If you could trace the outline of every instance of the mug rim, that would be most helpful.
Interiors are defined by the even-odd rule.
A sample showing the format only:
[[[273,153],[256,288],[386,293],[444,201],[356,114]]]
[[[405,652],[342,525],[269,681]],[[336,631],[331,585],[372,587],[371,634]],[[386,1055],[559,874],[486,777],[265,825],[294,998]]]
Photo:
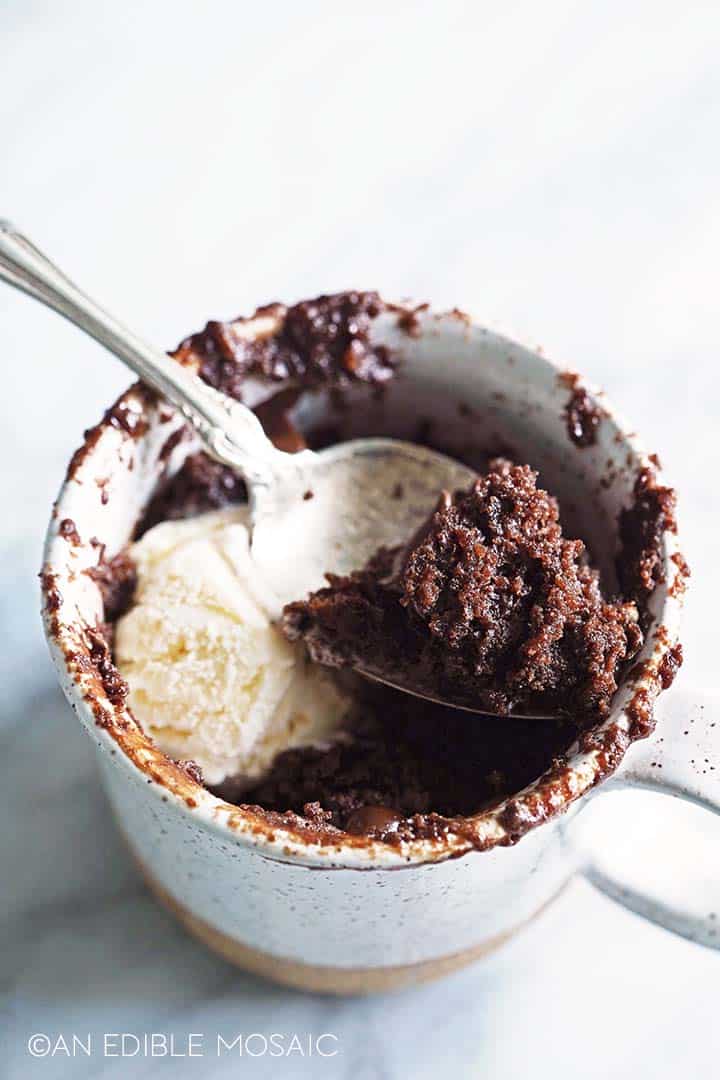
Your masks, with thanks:
[[[338,838],[303,838],[302,829],[276,824],[250,810],[241,809],[212,794],[146,736],[126,705],[113,704],[87,648],[87,623],[72,616],[77,580],[76,568],[68,566],[70,548],[60,534],[60,522],[73,519],[73,507],[81,496],[79,473],[90,473],[105,441],[142,438],[149,424],[144,415],[150,400],[137,383],[122,394],[95,427],[89,429],[79,450],[74,454],[55,503],[46,535],[41,576],[44,627],[51,655],[65,694],[84,725],[126,770],[161,799],[225,839],[257,849],[263,856],[315,867],[355,869],[391,869],[440,862],[453,857],[513,845],[528,832],[557,817],[618,769],[630,745],[653,729],[639,730],[631,715],[639,703],[648,713],[663,687],[662,662],[677,642],[684,589],[684,563],[676,531],[665,528],[661,537],[664,580],[655,586],[660,599],[650,655],[627,672],[608,716],[569,748],[563,765],[546,771],[528,786],[496,806],[461,819],[473,824],[473,837],[451,832],[439,838],[406,841],[396,845],[342,832]],[[449,313],[426,312],[438,333],[450,319],[456,332],[458,322],[504,349],[511,349],[538,368],[547,367],[559,378],[565,370],[546,356],[488,328],[456,309]],[[650,467],[657,478],[663,470],[608,401],[605,393],[580,376],[575,376],[573,385],[587,390],[602,402],[603,418],[613,426],[623,452],[632,455],[638,471]],[[250,333],[255,318],[261,333],[268,333],[266,307],[242,322]],[[116,422],[121,410],[126,423]]]

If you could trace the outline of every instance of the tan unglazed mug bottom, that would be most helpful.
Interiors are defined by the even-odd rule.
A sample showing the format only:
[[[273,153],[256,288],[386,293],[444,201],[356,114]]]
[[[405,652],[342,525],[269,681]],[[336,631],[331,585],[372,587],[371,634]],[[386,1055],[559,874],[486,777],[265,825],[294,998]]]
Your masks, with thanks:
[[[377,968],[352,968],[312,965],[273,955],[234,940],[195,915],[161,885],[133,848],[129,845],[135,863],[150,890],[163,907],[171,913],[189,933],[222,958],[243,970],[283,985],[301,990],[334,995],[362,995],[397,990],[431,981],[452,973],[492,953],[535,919],[558,898],[565,885],[524,922],[473,947],[453,954],[414,964]]]

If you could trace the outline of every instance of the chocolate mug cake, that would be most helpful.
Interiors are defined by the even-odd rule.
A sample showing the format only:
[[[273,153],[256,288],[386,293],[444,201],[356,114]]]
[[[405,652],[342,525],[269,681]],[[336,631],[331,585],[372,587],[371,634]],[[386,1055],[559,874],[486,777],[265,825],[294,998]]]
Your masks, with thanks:
[[[122,833],[151,889],[196,937],[237,965],[291,985],[340,994],[384,990],[441,975],[492,951],[551,902],[580,866],[570,840],[576,815],[595,787],[614,774],[679,790],[714,807],[712,792],[699,791],[683,753],[708,756],[710,732],[671,701],[663,712],[661,737],[627,750],[653,731],[655,698],[672,680],[681,659],[677,628],[687,572],[675,535],[673,492],[662,484],[660,465],[621,424],[601,394],[533,352],[453,312],[389,305],[373,294],[344,294],[294,306],[270,305],[249,318],[213,324],[181,345],[175,360],[244,400],[282,449],[291,452],[366,435],[420,442],[470,466],[481,486],[448,491],[421,535],[398,535],[389,575],[342,572],[371,593],[369,619],[382,630],[385,616],[398,621],[397,659],[412,636],[435,678],[456,666],[475,694],[524,692],[534,668],[555,703],[546,719],[476,715],[427,702],[311,660],[307,596],[294,597],[283,631],[263,580],[250,570],[249,515],[242,479],[208,459],[180,414],[138,383],[112,406],[73,457],[49,525],[42,576],[44,622],[51,654],[65,693],[97,747],[101,778]],[[143,353],[119,334],[115,347],[141,369]],[[409,508],[408,489],[393,479],[382,491]],[[25,241],[12,235],[7,242],[20,263]],[[656,920],[685,933],[671,911]],[[66,277],[50,283],[65,305]],[[72,317],[86,326],[82,303]],[[52,276],[44,259],[35,272]]]
[[[291,985],[344,994],[385,989],[440,976],[497,948],[548,904],[578,870],[622,904],[683,935],[715,946],[716,919],[658,903],[579,853],[572,843],[575,816],[596,786],[612,775],[720,811],[711,757],[718,749],[701,694],[671,699],[663,710],[661,737],[627,750],[654,730],[653,706],[682,661],[677,629],[688,570],[677,543],[673,492],[659,481],[661,467],[582,379],[462,315],[385,304],[374,294],[343,294],[293,306],[271,305],[250,318],[212,324],[178,349],[176,360],[245,400],[241,423],[268,452],[262,424],[287,451],[368,434],[420,441],[472,466],[455,471],[463,490],[444,492],[436,512],[414,536],[382,534],[391,551],[329,583],[329,593],[292,601],[281,633],[272,586],[255,573],[243,483],[197,454],[200,443],[222,456],[229,410],[213,393],[101,310],[8,222],[0,222],[1,277],[59,311],[114,352],[164,397],[136,384],[112,406],[72,458],[48,527],[41,575],[45,632],[62,688],[98,751],[101,778],[122,833],[151,889],[199,939],[234,963]],[[340,640],[340,656],[372,652],[388,621],[399,620],[392,659],[404,661],[414,634],[421,666],[438,680],[456,667],[471,691],[496,695],[497,706],[537,691],[553,694],[556,713],[530,721],[513,714],[467,723],[468,715],[380,690],[311,661],[305,640],[335,662],[338,640],[328,643],[326,615],[345,617],[359,598],[373,627]],[[403,499],[403,485],[393,473],[381,496]],[[268,473],[253,474],[250,452],[253,499]],[[295,536],[277,536],[292,561]],[[385,524],[375,512],[362,540]],[[433,465],[417,448],[404,461]]]
[[[673,527],[674,495],[647,470],[637,478],[635,502],[620,513],[616,584],[612,593],[604,587],[589,546],[562,528],[562,503],[538,485],[538,475],[516,450],[483,430],[460,452],[409,407],[401,422],[422,443],[460,456],[481,473],[473,490],[442,494],[437,509],[419,533],[394,550],[381,550],[367,567],[287,606],[281,627],[270,626],[258,598],[244,595],[222,625],[209,622],[226,602],[224,589],[237,590],[246,539],[242,510],[246,492],[239,476],[199,451],[188,454],[180,469],[160,483],[137,525],[134,545],[88,570],[105,597],[106,640],[113,645],[123,691],[136,716],[161,747],[216,794],[267,821],[323,843],[351,833],[395,845],[457,833],[483,846],[465,819],[489,807],[500,807],[534,780],[562,769],[572,746],[591,740],[642,640],[649,621],[647,603],[660,568],[659,545],[664,530]],[[400,334],[414,336],[423,310],[386,305],[376,293],[343,293],[291,306],[269,305],[252,318],[268,331],[248,336],[245,319],[212,323],[182,343],[173,356],[216,388],[244,401],[249,386],[259,382],[269,390],[255,409],[267,433],[281,450],[318,448],[355,434],[358,413],[382,415],[389,386],[402,380],[402,364],[392,347],[371,341],[369,327],[381,314],[393,318]],[[327,671],[361,659],[367,667],[386,661],[406,666],[439,697],[447,684],[466,687],[468,700],[496,715],[475,716]],[[264,659],[255,662],[256,637],[235,633],[251,603],[253,624],[262,624]],[[584,448],[590,440],[577,438],[578,388],[571,385],[569,440]],[[232,587],[206,575],[212,561],[235,568]],[[247,685],[273,666],[285,673],[275,686],[267,674],[259,695],[249,695]],[[457,426],[472,430],[485,423],[459,401]],[[181,427],[170,434],[164,452],[168,459],[187,434]],[[641,701],[636,709],[638,729],[651,730],[652,717]],[[306,404],[320,393],[325,404],[310,417]],[[511,840],[525,830],[507,811]],[[517,706],[546,719],[511,716]],[[239,674],[233,650],[248,662]],[[678,647],[671,656],[673,672],[682,658]],[[208,709],[202,697],[220,702],[220,709]]]

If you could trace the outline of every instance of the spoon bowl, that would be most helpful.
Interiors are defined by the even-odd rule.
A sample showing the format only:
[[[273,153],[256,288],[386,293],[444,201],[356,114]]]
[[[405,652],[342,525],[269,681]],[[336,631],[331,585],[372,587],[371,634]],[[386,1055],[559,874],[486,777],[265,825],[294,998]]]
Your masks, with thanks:
[[[474,481],[476,473],[450,458],[414,444],[388,438],[368,438],[348,441],[317,452],[305,451],[295,455],[274,452],[275,479],[271,485],[258,484],[251,487],[252,552],[255,563],[278,597],[278,616],[285,604],[303,597],[326,584],[326,573],[346,575],[362,568],[380,547],[405,543],[432,511],[440,491],[466,488]]]

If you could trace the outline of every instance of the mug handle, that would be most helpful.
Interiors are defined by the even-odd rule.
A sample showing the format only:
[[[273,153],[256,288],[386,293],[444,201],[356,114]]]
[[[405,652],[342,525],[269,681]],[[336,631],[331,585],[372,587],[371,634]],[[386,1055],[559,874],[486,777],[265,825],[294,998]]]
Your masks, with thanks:
[[[618,773],[600,788],[602,794],[620,790],[639,789],[668,795],[699,806],[715,814],[720,814],[720,694],[702,691],[693,693],[669,692],[660,698],[656,707],[658,722],[656,730],[649,739],[636,742],[629,749]],[[600,891],[623,906],[654,923],[687,939],[711,948],[720,949],[720,911],[698,916],[645,894],[639,889],[606,872],[594,863],[591,851],[580,872]]]

